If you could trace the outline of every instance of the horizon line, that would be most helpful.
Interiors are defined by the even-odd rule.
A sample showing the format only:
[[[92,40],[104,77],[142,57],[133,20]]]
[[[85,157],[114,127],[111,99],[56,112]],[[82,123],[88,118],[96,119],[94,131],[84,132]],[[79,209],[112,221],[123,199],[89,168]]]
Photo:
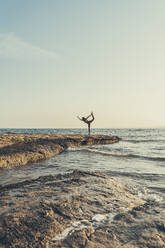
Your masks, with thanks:
[[[0,127],[0,129],[80,129],[85,130],[88,128],[83,128],[73,127],[69,128],[71,127],[61,127],[63,128],[57,127]],[[97,127],[91,128],[91,130],[94,129],[165,129],[165,126],[161,126],[163,127]]]

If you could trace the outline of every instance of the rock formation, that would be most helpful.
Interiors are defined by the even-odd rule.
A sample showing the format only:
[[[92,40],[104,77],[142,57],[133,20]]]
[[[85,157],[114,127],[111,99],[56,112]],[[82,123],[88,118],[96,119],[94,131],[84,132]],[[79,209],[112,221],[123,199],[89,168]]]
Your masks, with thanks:
[[[22,248],[32,248],[36,247],[41,248],[77,248],[81,247],[88,248],[148,248],[154,247],[161,248],[165,247],[165,221],[158,209],[156,203],[152,201],[144,201],[133,194],[127,187],[122,185],[114,179],[100,173],[73,171],[72,173],[45,176],[36,179],[0,187],[0,248],[13,248],[17,247]]]
[[[4,135],[0,135],[0,167],[5,167],[25,165],[25,164],[32,163],[45,159],[49,158],[60,153],[65,150],[69,147],[73,147],[85,145],[105,144],[109,144],[114,143],[119,141],[118,137],[99,135],[93,135],[89,136],[83,135],[64,135],[60,134],[56,135],[28,134],[6,134]]]

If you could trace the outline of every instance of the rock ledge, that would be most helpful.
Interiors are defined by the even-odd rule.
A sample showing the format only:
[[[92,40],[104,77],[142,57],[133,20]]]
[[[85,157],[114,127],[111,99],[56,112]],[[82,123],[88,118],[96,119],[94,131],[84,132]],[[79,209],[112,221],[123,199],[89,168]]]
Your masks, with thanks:
[[[69,135],[59,134],[55,135],[37,134],[5,134],[0,136],[0,167],[8,167],[26,165],[24,164],[32,163],[49,158],[62,152],[68,148],[73,147],[86,145],[107,144],[111,144],[119,141],[120,139],[116,136],[94,135],[89,136],[85,135]]]

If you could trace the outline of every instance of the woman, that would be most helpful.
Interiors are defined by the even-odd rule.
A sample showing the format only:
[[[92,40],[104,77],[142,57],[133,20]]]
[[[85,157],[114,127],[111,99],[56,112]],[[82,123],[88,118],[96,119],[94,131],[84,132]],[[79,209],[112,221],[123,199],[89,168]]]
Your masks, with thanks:
[[[88,133],[90,137],[90,126],[93,121],[94,121],[94,116],[92,111],[91,114],[89,116],[80,118],[81,117],[77,116],[79,120],[83,121],[84,123],[88,124]],[[90,116],[91,117],[93,118],[90,120],[88,120]]]

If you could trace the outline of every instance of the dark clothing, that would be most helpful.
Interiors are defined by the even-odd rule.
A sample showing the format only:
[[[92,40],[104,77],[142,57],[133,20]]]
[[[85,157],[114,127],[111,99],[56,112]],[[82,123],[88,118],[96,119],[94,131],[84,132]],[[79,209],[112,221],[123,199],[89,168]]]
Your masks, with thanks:
[[[85,118],[86,117],[83,117],[79,120],[81,120],[87,124],[88,124],[88,133],[90,136],[90,126],[93,121],[94,121],[94,116],[92,112],[90,116],[89,114],[89,116]],[[90,120],[87,119],[91,116],[92,116],[92,119]]]

